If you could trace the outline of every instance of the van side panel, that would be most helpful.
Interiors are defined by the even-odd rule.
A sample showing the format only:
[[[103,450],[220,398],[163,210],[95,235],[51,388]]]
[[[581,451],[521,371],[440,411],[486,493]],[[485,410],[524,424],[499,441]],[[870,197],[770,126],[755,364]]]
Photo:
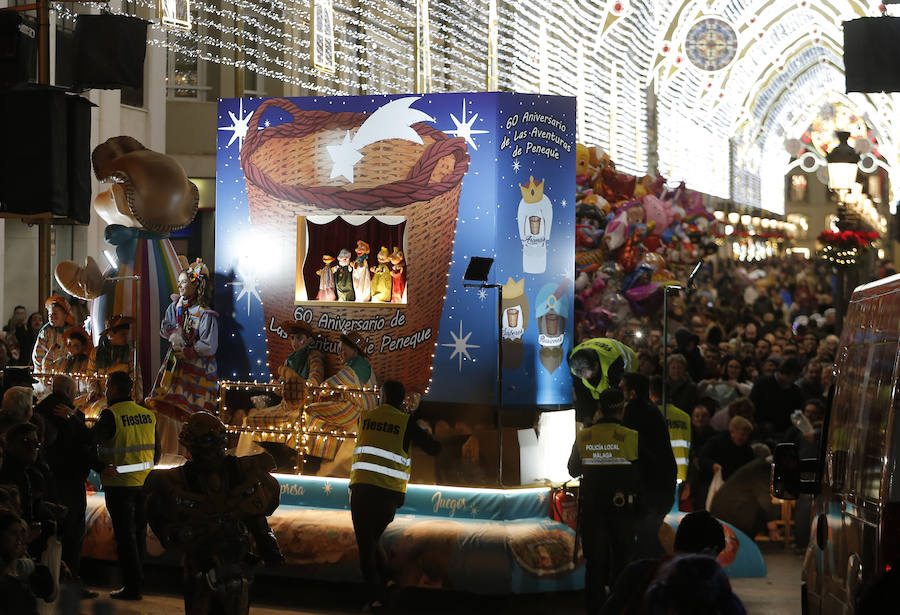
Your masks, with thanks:
[[[860,579],[864,583],[879,572],[878,548],[881,509],[887,494],[900,495],[893,473],[894,428],[893,411],[897,385],[898,357],[898,329],[900,325],[900,275],[882,281],[856,289],[849,307],[836,360],[835,392],[830,412],[821,493],[814,502],[813,538],[804,564],[810,614],[852,613]],[[821,550],[817,542],[823,542]]]

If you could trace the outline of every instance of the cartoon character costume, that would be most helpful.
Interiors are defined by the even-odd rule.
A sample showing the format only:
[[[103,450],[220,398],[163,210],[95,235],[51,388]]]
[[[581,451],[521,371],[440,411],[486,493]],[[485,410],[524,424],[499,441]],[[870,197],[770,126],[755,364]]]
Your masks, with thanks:
[[[130,330],[134,323],[134,318],[122,315],[116,315],[107,320],[106,327],[100,334],[100,342],[91,352],[88,371],[102,377],[107,376],[115,372],[124,372],[130,375],[134,383],[132,398],[138,400],[143,399],[142,377],[139,363],[135,365],[135,353],[133,348],[127,341],[123,344],[114,344],[110,341],[109,334],[121,330]],[[80,408],[87,418],[96,418],[107,405],[102,383],[99,378],[91,383],[91,394],[89,398],[93,400]]]

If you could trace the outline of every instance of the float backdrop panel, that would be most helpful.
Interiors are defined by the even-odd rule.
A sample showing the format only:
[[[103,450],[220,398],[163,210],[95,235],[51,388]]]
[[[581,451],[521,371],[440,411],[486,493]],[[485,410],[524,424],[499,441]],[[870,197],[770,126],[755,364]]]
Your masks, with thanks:
[[[462,277],[470,255],[496,258],[489,282],[504,284],[504,403],[509,405],[570,404],[571,386],[564,359],[572,340],[574,237],[574,98],[494,93],[220,100],[218,116],[216,250],[216,308],[220,313],[220,372],[229,379],[268,380],[290,350],[280,322],[291,318],[307,320],[323,337],[316,343],[334,368],[340,329],[357,329],[366,340],[377,379],[399,378],[412,390],[428,390],[428,400],[492,404],[496,394],[496,289],[464,289]],[[405,254],[405,287],[392,281],[390,303],[300,300],[313,289],[339,283],[337,269],[331,279],[308,280],[310,271],[322,271],[322,255],[299,249],[315,224],[326,224],[339,215],[351,230],[343,245],[331,246],[332,257],[345,247],[356,261],[354,227],[364,228],[372,217],[387,224],[405,223],[402,246],[384,246],[391,253],[398,247]],[[369,245],[368,266],[377,268],[380,246]]]

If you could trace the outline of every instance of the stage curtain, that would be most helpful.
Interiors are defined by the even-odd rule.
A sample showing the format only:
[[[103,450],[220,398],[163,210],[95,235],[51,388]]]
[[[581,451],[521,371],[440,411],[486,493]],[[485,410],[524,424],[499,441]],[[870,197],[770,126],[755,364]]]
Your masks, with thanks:
[[[381,222],[374,217],[359,225],[352,225],[339,216],[327,224],[317,224],[307,221],[307,245],[306,260],[303,266],[303,276],[309,300],[314,300],[318,293],[319,278],[316,272],[323,267],[322,255],[329,254],[336,259],[341,249],[346,248],[351,252],[352,260],[356,259],[355,249],[359,239],[366,242],[370,245],[369,268],[377,264],[376,255],[382,246],[387,247],[389,253],[396,246],[402,250],[406,221],[391,226]]]

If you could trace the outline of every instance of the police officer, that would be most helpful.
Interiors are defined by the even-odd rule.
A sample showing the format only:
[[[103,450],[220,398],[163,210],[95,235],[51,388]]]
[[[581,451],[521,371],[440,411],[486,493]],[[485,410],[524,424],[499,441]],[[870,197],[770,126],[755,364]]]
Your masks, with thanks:
[[[97,444],[97,462],[93,466],[100,474],[107,507],[112,522],[118,557],[125,584],[120,590],[111,592],[110,598],[122,600],[141,600],[142,561],[146,551],[146,513],[143,492],[144,481],[159,457],[159,445],[156,433],[156,419],[154,413],[131,400],[133,382],[126,372],[116,372],[109,375],[106,384],[106,397],[109,407],[103,410],[92,430],[93,441]]]
[[[600,393],[608,387],[618,387],[623,374],[627,372],[637,372],[637,356],[632,349],[619,341],[609,338],[594,338],[585,341],[574,348],[569,356],[569,365],[573,380],[575,399],[576,420],[583,423],[590,422],[596,409],[596,403]]]
[[[410,446],[413,442],[429,455],[437,455],[441,445],[433,439],[425,422],[416,420],[403,410],[405,391],[403,384],[397,381],[389,380],[382,384],[380,406],[362,412],[358,421],[356,446],[353,455],[350,479],[350,495],[351,514],[358,546],[362,575],[367,586],[368,600],[365,610],[377,610],[384,605],[389,574],[385,553],[379,542],[382,534],[393,519],[396,511],[403,504],[410,474]]]
[[[637,468],[639,433],[622,425],[624,410],[624,395],[620,389],[608,388],[598,394],[598,407],[593,424],[585,428],[577,435],[568,464],[569,473],[573,476],[581,476],[581,494],[582,504],[579,518],[586,569],[585,581],[587,610],[589,614],[598,613],[607,597],[607,586],[612,587],[616,579],[630,559],[635,540],[634,517],[638,501],[639,480]]]

